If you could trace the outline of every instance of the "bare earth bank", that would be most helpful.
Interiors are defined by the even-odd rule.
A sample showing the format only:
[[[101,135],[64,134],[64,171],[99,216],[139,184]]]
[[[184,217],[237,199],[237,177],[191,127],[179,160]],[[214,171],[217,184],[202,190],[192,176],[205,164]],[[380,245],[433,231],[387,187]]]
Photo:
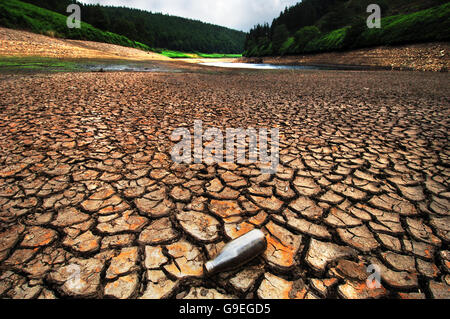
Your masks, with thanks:
[[[22,57],[35,56],[50,58],[83,59],[95,58],[96,59],[125,59],[141,61],[144,60],[156,60],[167,61],[172,59],[153,52],[148,52],[137,49],[110,44],[90,41],[85,41],[64,39],[60,39],[24,31],[16,30],[5,28],[0,28],[0,56],[18,56]]]
[[[253,58],[243,58],[240,62],[252,62],[276,64],[298,64],[321,65],[333,64],[334,65],[351,65],[358,66],[377,67],[389,69],[429,71],[448,71],[450,64],[450,56],[449,58],[450,47],[450,43],[428,43],[426,44],[419,44],[390,47],[385,46],[367,49],[360,49],[347,52],[335,52],[296,56]]]

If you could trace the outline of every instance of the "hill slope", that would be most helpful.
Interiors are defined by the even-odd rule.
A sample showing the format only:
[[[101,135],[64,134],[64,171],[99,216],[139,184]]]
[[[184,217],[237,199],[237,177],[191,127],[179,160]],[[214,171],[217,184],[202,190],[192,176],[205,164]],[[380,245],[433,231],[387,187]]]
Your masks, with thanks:
[[[447,3],[449,1],[443,0],[379,0],[375,1],[371,0],[303,0],[303,1],[287,9],[277,18],[273,21],[272,28],[278,25],[284,24],[290,32],[295,32],[305,26],[316,25],[322,32],[327,32],[344,27],[358,21],[362,18],[365,20],[369,14],[365,12],[368,5],[374,3],[378,4],[381,8],[383,17],[385,17],[402,14],[407,14],[427,9]]]
[[[244,56],[261,56],[310,53],[344,50],[381,45],[387,45],[439,41],[445,41],[450,39],[450,4],[444,0],[382,0],[377,2],[382,8],[382,29],[368,29],[366,25],[367,16],[366,9],[371,0],[303,0],[302,2],[285,10],[273,21],[271,27],[267,24],[255,26],[247,36]]]
[[[154,48],[164,48],[187,52],[220,53],[243,53],[246,33],[194,20],[135,9],[120,7],[93,5],[86,5],[78,3],[82,9],[82,20],[102,30],[119,34]],[[24,1],[65,15],[68,4],[78,2],[71,0],[24,0]]]
[[[86,41],[69,39],[61,39],[47,36],[26,31],[10,29],[0,27],[0,56],[3,61],[7,57],[28,57],[53,58],[58,59],[62,58],[67,59],[93,59],[116,60],[122,60],[145,61],[149,60],[170,61],[171,59],[159,54],[148,51],[101,42]]]
[[[109,32],[102,31],[82,21],[80,29],[71,29],[67,28],[66,21],[67,17],[63,15],[23,2],[15,0],[3,0],[0,3],[0,26],[15,29],[21,29],[47,35],[71,39],[95,41],[142,49],[147,51],[152,48],[144,44],[131,40],[124,36]]]

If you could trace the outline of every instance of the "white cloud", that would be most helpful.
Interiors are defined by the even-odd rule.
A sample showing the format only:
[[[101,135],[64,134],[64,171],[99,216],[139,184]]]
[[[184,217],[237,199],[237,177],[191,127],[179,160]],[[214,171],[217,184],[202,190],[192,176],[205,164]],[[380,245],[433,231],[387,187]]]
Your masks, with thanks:
[[[203,21],[224,26],[235,29],[247,31],[257,23],[271,22],[287,6],[291,6],[301,0],[80,0],[84,3],[132,7],[154,12],[159,12]]]

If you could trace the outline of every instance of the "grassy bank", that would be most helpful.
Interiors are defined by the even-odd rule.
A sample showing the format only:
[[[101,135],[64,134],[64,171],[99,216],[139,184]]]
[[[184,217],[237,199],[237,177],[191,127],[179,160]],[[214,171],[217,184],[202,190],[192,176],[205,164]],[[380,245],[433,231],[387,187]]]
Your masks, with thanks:
[[[209,54],[197,53],[198,56],[202,58],[241,58],[242,56],[242,54]]]
[[[167,65],[158,61],[134,61],[117,59],[99,58],[58,58],[35,56],[20,57],[14,56],[0,56],[0,73],[43,73],[66,72],[131,72],[170,72],[176,70],[176,66],[172,67],[167,67]]]
[[[242,54],[221,54],[219,53],[209,54],[197,52],[193,53],[183,52],[171,50],[159,49],[155,49],[154,51],[163,55],[170,58],[224,58],[238,58],[242,57]]]
[[[65,72],[78,71],[82,70],[79,62],[74,61],[51,58],[39,57],[0,57],[0,73],[5,72]]]
[[[445,41],[450,40],[450,3],[434,8],[413,13],[406,15],[399,15],[388,17],[382,20],[382,29],[367,29],[360,34],[355,40],[355,46],[361,47],[365,47],[385,44],[389,45],[396,44],[403,44],[424,42],[433,41]]]

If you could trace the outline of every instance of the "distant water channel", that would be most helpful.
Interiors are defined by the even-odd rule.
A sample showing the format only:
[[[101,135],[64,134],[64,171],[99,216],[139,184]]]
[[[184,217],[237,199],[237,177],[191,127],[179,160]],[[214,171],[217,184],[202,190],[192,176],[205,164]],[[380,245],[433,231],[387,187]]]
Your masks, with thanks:
[[[126,61],[104,60],[91,60],[87,59],[75,60],[68,59],[66,60],[46,58],[12,58],[4,61],[0,61],[0,74],[2,71],[9,72],[56,72],[88,71],[95,72],[183,72],[184,68],[180,65],[166,62],[152,61]],[[363,67],[310,65],[286,65],[241,63],[215,61],[211,61],[198,64],[211,67],[239,69],[270,70],[363,70]]]
[[[96,64],[94,65],[84,65],[84,67],[91,71],[110,72],[168,72],[168,69],[157,66],[142,64]]]
[[[265,70],[326,70],[345,70],[364,69],[359,67],[334,66],[325,66],[303,65],[283,65],[267,64],[245,63],[221,62],[208,62],[204,63],[199,63],[202,65],[215,67],[226,68],[250,69]]]

